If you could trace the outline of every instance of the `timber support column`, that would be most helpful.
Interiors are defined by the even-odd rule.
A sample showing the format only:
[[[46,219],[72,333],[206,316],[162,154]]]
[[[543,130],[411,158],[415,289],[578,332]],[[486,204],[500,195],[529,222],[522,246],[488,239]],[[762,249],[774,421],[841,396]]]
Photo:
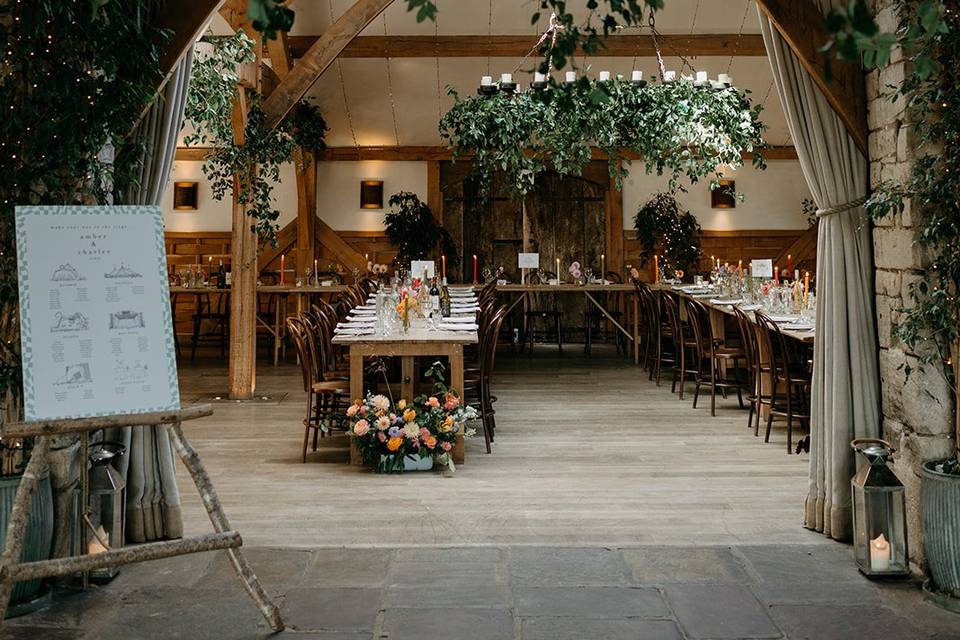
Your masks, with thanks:
[[[232,274],[230,308],[229,380],[229,398],[236,400],[247,400],[252,398],[256,387],[256,325],[258,263],[257,265],[258,239],[245,204],[240,203],[234,196],[232,219]],[[239,179],[235,177],[234,191],[239,194]]]
[[[298,204],[297,233],[297,275],[306,274],[308,269],[313,269],[316,253],[315,249],[317,206],[317,193],[316,156],[314,152],[299,148],[295,153],[295,160],[297,180]]]

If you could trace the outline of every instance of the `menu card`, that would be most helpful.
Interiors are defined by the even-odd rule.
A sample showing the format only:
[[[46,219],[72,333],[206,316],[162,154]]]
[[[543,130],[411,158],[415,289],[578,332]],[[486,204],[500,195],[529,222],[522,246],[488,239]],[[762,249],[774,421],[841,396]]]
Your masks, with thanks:
[[[180,408],[161,210],[155,206],[17,206],[16,223],[25,416],[29,420],[73,418],[150,412]]]

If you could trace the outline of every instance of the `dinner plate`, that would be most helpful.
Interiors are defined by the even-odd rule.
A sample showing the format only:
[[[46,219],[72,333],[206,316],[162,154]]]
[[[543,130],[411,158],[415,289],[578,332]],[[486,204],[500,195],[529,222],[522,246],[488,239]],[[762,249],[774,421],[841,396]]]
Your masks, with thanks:
[[[440,324],[440,329],[450,331],[475,331],[479,329],[478,324],[452,323],[447,323],[445,322]]]
[[[815,325],[811,324],[792,323],[783,325],[782,329],[793,331],[810,331],[815,330]]]
[[[768,317],[774,322],[780,324],[793,323],[798,320],[798,316],[794,315],[772,315]]]
[[[745,312],[758,310],[762,308],[761,305],[753,304],[748,305],[739,305],[740,309]]]
[[[334,333],[338,335],[352,335],[356,336],[371,335],[375,332],[373,326],[368,328],[339,328],[335,329]]]

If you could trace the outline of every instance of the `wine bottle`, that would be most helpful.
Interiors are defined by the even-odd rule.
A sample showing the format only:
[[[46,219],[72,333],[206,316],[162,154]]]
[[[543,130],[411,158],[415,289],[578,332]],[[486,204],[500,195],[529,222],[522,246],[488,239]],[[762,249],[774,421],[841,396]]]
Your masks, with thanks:
[[[442,285],[440,292],[440,304],[442,317],[447,318],[451,317],[451,300],[448,288],[447,278],[443,276]]]
[[[431,302],[431,307],[434,311],[436,313],[440,312],[440,291],[437,284],[437,279],[438,278],[434,277],[431,282],[431,286],[429,291]]]

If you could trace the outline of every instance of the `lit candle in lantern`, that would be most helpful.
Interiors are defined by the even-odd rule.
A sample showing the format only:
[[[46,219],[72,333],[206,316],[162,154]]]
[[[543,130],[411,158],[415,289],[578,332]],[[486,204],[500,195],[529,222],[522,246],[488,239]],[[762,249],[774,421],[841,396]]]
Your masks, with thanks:
[[[473,283],[476,284],[478,283],[478,258],[475,253],[473,256]]]
[[[605,254],[601,254],[601,283],[605,284],[606,283],[605,272]]]
[[[446,270],[446,256],[442,254],[441,258],[442,266],[442,278],[446,278],[447,277]]]
[[[281,255],[280,272],[280,285],[284,285],[285,259],[285,255],[283,254]]]
[[[881,532],[880,536],[870,541],[870,555],[871,569],[874,571],[888,571],[890,567],[891,557],[891,546],[884,536]]]
[[[804,282],[804,304],[807,304],[809,299],[809,289],[810,273],[805,271]]]

